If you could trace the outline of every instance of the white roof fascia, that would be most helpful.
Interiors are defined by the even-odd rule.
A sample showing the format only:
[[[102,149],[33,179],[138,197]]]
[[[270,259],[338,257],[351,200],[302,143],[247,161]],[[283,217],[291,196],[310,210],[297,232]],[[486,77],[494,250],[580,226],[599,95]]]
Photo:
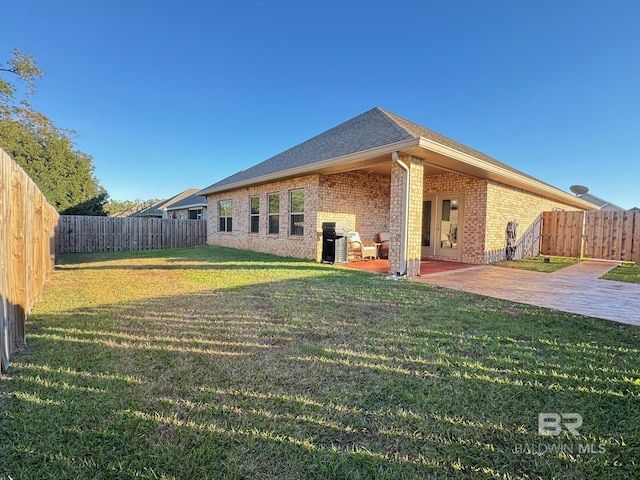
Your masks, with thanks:
[[[572,195],[552,186],[528,177],[524,175],[480,159],[447,146],[438,143],[422,137],[420,139],[420,147],[446,156],[462,162],[466,164],[485,171],[490,174],[486,178],[498,181],[536,193],[559,200],[565,203],[584,209],[594,209],[595,205]]]

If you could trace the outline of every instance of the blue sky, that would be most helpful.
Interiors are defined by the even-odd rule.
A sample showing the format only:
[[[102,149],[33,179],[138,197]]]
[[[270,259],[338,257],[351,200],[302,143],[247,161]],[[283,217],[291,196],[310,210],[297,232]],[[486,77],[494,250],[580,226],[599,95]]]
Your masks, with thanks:
[[[640,206],[640,2],[630,0],[517,2],[497,0],[421,1],[417,0],[217,1],[112,0],[107,2],[59,0],[4,1],[0,11],[0,58],[6,62],[14,48],[30,51],[46,74],[30,102],[59,126],[76,130],[78,148],[93,156],[96,176],[114,200],[167,198],[189,187],[203,188],[235,172],[259,162],[374,107],[380,107],[454,139],[566,191],[574,184],[587,185],[593,194],[625,208]]]

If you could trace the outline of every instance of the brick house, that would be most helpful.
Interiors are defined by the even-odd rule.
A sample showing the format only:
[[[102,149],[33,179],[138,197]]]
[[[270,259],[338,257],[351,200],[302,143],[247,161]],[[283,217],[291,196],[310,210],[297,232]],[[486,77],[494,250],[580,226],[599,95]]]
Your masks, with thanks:
[[[191,189],[186,192],[192,192],[191,194],[172,203],[165,207],[167,218],[186,219],[206,219],[207,211],[207,201],[203,196],[196,195],[197,189]]]
[[[540,213],[554,209],[573,210],[594,209],[594,205],[517,170],[486,155],[382,109],[374,108],[267,160],[215,183],[197,193],[208,199],[208,243],[321,261],[322,222],[344,221],[365,240],[376,240],[379,232],[389,233],[389,272],[413,276],[419,274],[419,261],[424,258],[436,258],[479,264],[487,263],[505,258],[508,225],[515,226],[516,257],[536,253]]]

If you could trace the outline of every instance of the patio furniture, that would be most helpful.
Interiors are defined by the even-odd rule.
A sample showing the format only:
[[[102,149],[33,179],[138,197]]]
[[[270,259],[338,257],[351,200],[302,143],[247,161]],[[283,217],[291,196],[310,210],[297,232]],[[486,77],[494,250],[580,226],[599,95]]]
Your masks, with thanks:
[[[388,232],[380,232],[378,236],[379,247],[378,254],[380,258],[388,258],[389,251],[390,235]]]
[[[359,233],[355,232],[351,232],[349,240],[349,259],[359,258],[363,260],[370,258],[378,258],[378,245],[372,241],[361,240]]]

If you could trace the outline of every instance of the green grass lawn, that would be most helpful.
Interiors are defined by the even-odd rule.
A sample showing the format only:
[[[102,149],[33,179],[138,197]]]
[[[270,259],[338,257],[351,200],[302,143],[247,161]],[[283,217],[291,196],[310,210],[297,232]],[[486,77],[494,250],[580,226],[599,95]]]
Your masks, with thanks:
[[[523,269],[547,273],[551,273],[571,265],[577,264],[580,260],[576,258],[566,257],[540,257],[531,257],[517,260],[497,262],[493,265],[509,268]]]
[[[603,276],[602,279],[609,280],[619,281],[631,283],[640,283],[640,265],[633,263],[624,263]]]
[[[199,247],[194,249],[65,256],[28,321],[28,347],[13,356],[9,374],[0,380],[0,478],[286,479],[465,478],[533,479],[639,478],[640,474],[640,332],[639,328],[487,298],[337,267],[215,247]],[[557,436],[538,435],[539,413],[578,413],[584,420],[576,436],[566,431]]]

